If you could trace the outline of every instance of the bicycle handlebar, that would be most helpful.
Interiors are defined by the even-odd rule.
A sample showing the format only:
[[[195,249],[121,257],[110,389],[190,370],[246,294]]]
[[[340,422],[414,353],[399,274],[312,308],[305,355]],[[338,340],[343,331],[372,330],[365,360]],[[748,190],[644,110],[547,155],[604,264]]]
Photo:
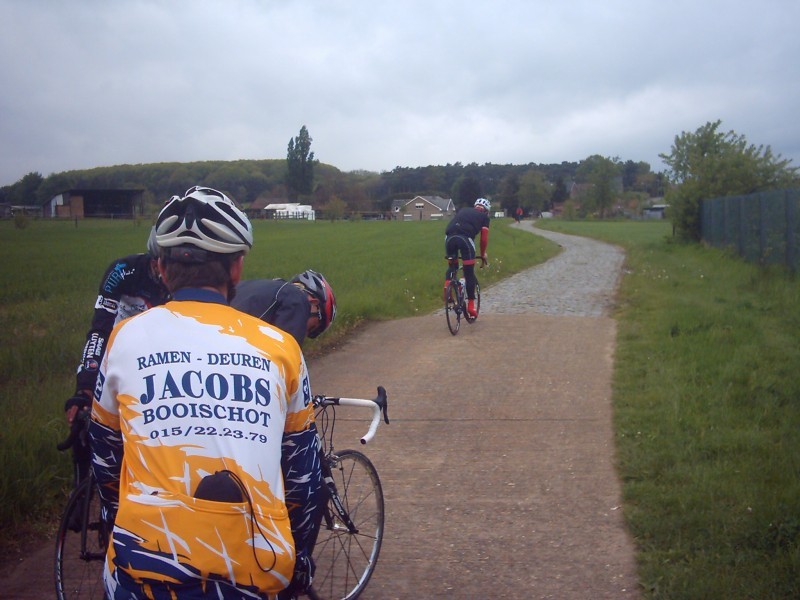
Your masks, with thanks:
[[[314,397],[314,403],[323,406],[337,405],[338,406],[358,406],[372,409],[372,418],[368,431],[360,440],[361,444],[365,444],[371,440],[375,435],[381,419],[381,414],[386,424],[390,423],[387,410],[388,400],[386,389],[382,386],[378,386],[377,390],[378,394],[376,398],[372,399],[366,399],[339,397],[332,397],[320,395]]]

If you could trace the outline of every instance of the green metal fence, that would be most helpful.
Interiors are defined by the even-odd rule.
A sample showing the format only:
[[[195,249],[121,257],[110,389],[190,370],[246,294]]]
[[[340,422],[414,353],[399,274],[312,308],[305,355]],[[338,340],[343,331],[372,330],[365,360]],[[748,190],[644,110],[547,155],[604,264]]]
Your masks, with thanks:
[[[701,224],[702,240],[716,247],[731,248],[748,261],[764,264],[784,264],[794,271],[800,270],[800,190],[792,189],[757,193],[748,195],[718,198],[702,201]]]

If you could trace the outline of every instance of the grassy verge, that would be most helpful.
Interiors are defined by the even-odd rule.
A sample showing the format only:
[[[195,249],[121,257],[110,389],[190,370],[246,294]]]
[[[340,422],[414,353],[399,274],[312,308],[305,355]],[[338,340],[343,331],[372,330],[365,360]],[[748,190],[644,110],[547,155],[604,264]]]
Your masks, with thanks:
[[[639,549],[640,580],[648,598],[693,599],[800,598],[800,347],[800,282],[781,271],[761,269],[717,250],[672,242],[670,225],[659,222],[551,222],[542,225],[549,229],[604,239],[627,249],[626,274],[622,282],[617,315],[619,322],[614,388],[615,423],[619,470],[623,483],[625,514]]]
[[[48,524],[63,505],[71,484],[70,457],[56,451],[55,445],[67,434],[62,405],[74,388],[74,375],[103,271],[112,259],[144,250],[150,224],[108,221],[61,222],[37,220],[24,229],[15,229],[11,221],[0,221],[0,252],[4,259],[0,265],[0,465],[0,547],[32,524]],[[439,306],[445,267],[443,241],[444,222],[294,222],[254,221],[256,243],[245,264],[245,278],[288,277],[309,267],[323,272],[335,288],[338,306],[337,320],[330,332],[306,345],[307,355],[330,350],[362,321],[405,317],[432,311]],[[559,250],[555,244],[505,226],[509,221],[495,221],[491,236],[492,268],[480,271],[481,281],[486,285],[550,257]]]

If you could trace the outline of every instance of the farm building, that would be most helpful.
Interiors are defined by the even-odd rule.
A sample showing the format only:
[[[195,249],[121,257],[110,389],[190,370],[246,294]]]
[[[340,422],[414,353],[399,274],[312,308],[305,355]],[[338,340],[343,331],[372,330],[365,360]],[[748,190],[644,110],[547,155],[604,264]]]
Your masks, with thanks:
[[[315,211],[311,205],[303,205],[299,203],[272,203],[266,205],[263,210],[266,218],[281,219],[292,219],[315,220]]]
[[[4,203],[0,205],[0,218],[10,218],[19,215],[25,215],[34,217],[38,217],[41,213],[41,207],[34,205],[12,205]]]
[[[645,207],[642,211],[642,217],[646,219],[665,219],[666,209],[670,206],[666,204],[655,204],[651,206]]]
[[[42,206],[42,213],[43,217],[76,218],[132,218],[143,213],[143,189],[69,189],[54,196]]]
[[[312,220],[316,220],[316,212],[311,205],[305,205],[298,203],[289,202],[286,198],[274,198],[260,197],[251,203],[250,206],[244,209],[245,213],[251,218],[268,219],[291,219]]]

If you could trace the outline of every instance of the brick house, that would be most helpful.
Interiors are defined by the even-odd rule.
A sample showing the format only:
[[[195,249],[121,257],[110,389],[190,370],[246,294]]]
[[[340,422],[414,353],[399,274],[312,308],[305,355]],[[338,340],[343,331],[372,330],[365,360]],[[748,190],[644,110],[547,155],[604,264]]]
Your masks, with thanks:
[[[437,220],[450,218],[455,212],[455,207],[452,199],[447,199],[436,196],[416,196],[411,199],[398,199],[393,201],[390,208],[391,218],[395,220],[413,221],[414,220]]]

